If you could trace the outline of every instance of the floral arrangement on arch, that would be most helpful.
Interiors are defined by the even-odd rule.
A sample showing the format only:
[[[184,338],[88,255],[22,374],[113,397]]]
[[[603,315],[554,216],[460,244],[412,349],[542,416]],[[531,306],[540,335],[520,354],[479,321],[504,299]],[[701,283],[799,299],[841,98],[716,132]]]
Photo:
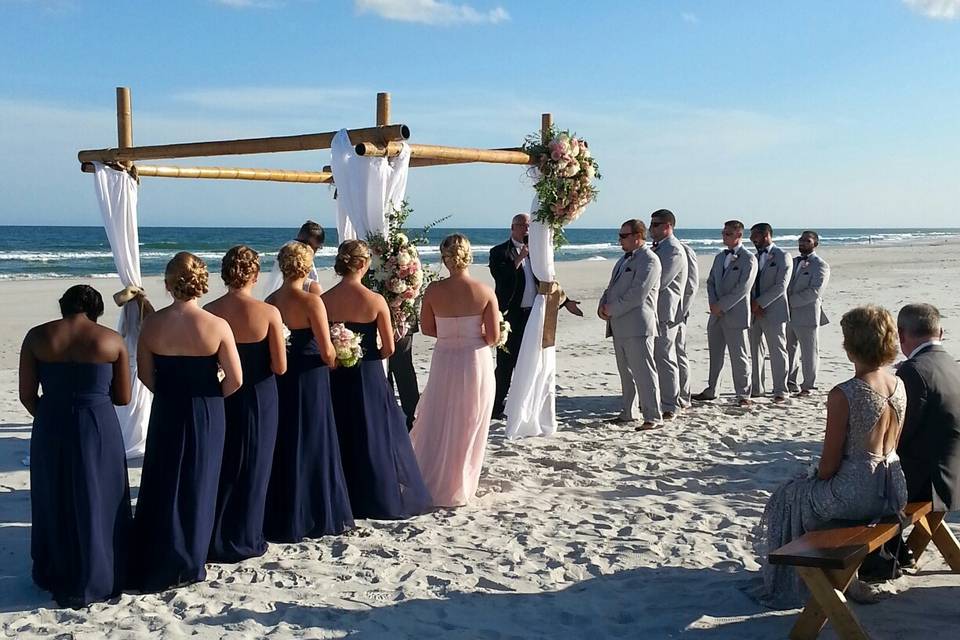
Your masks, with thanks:
[[[540,134],[529,135],[521,149],[537,159],[537,164],[531,168],[531,176],[536,180],[534,187],[541,207],[533,213],[533,218],[554,230],[554,244],[558,248],[567,242],[562,228],[578,219],[587,205],[596,199],[598,192],[592,181],[601,179],[598,162],[592,157],[587,141],[566,130],[559,130],[551,126],[545,143]]]
[[[403,227],[413,210],[405,200],[399,208],[389,205],[386,213],[387,227],[385,234],[376,233],[368,235],[367,240],[371,253],[371,265],[363,281],[364,285],[384,296],[389,306],[396,339],[404,337],[418,321],[422,294],[428,283],[439,278],[439,273],[425,267],[420,259],[417,246],[427,242],[426,232],[442,220],[434,222],[417,235],[410,237]]]

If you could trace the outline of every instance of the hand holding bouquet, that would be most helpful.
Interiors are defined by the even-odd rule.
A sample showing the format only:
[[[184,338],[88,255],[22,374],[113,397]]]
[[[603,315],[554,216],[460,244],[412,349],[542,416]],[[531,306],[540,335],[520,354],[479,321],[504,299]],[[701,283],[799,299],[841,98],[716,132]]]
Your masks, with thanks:
[[[338,366],[347,367],[352,367],[357,365],[362,358],[363,354],[361,346],[361,336],[348,329],[343,323],[333,323],[330,330],[331,340],[335,349],[336,355],[336,361]]]
[[[496,344],[496,348],[506,353],[509,353],[506,345],[511,329],[510,323],[501,317],[501,319],[499,323],[500,333],[499,339]]]

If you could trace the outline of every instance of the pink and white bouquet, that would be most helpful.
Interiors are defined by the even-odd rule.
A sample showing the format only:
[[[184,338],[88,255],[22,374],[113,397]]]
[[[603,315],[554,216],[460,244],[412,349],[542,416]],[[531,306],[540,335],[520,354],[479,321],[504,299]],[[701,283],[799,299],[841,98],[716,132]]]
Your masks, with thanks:
[[[364,283],[368,288],[383,295],[389,306],[396,339],[404,337],[418,320],[422,293],[428,283],[437,278],[437,274],[426,269],[420,259],[417,247],[426,238],[415,238],[411,240],[403,230],[403,225],[413,210],[404,201],[399,210],[389,206],[387,214],[388,227],[385,234],[372,234],[366,239],[371,251],[371,266],[364,279]]]
[[[593,184],[593,180],[601,178],[598,163],[592,156],[587,142],[568,131],[559,131],[551,127],[547,143],[542,141],[540,135],[529,136],[522,149],[539,160],[530,173],[536,180],[534,187],[538,196],[540,207],[533,215],[534,219],[554,229],[554,240],[557,247],[567,242],[562,228],[579,218],[586,206],[597,197],[598,190]]]
[[[336,354],[336,359],[338,366],[345,367],[354,367],[359,363],[363,355],[361,344],[362,337],[346,327],[343,323],[333,323],[330,328],[330,335]]]

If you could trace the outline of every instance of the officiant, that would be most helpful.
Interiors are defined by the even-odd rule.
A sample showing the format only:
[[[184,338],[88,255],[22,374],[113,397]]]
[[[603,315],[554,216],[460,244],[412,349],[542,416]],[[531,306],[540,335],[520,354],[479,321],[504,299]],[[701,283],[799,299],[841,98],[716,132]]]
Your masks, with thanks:
[[[517,213],[512,220],[509,239],[491,248],[488,265],[494,280],[499,309],[511,327],[504,350],[497,350],[497,362],[495,371],[496,389],[492,419],[503,419],[506,398],[522,342],[524,330],[538,290],[539,282],[533,273],[529,258],[528,235],[531,216],[527,213]],[[559,305],[574,315],[582,317],[583,313],[578,302],[563,295]]]

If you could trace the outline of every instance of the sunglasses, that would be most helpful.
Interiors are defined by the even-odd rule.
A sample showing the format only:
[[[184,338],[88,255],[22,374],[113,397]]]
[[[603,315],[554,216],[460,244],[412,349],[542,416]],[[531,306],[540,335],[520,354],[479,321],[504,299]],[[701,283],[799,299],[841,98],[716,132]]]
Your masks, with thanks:
[[[625,239],[637,234],[639,232],[632,232],[628,233],[618,233],[620,239]]]

